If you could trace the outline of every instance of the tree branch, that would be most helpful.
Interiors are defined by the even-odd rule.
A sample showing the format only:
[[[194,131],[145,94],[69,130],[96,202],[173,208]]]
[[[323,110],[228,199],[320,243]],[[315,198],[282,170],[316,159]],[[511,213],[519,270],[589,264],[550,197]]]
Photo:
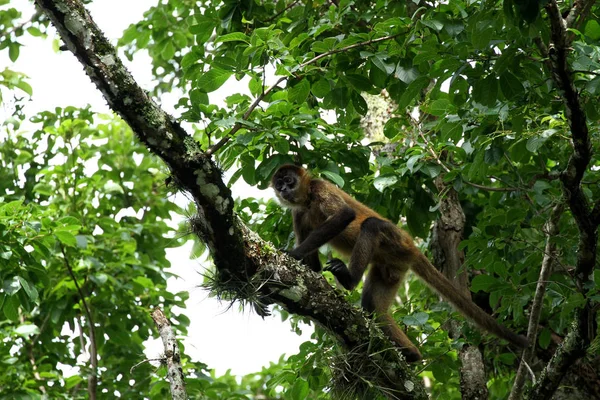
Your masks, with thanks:
[[[576,0],[566,19],[566,24],[568,28],[580,29],[581,25],[587,18],[595,1],[596,0]]]
[[[289,312],[308,317],[325,328],[340,341],[344,348],[365,363],[374,363],[376,367],[366,369],[362,380],[365,386],[386,388],[397,399],[426,399],[427,395],[421,381],[406,364],[399,351],[365,315],[363,311],[351,305],[327,283],[323,277],[281,253],[272,251],[270,246],[247,228],[234,214],[231,192],[222,181],[222,173],[207,154],[203,153],[196,142],[138,86],[117,55],[114,48],[95,24],[79,0],[34,0],[51,20],[69,50],[73,52],[84,67],[86,72],[103,94],[110,107],[126,121],[140,140],[170,168],[173,180],[181,189],[188,192],[197,206],[198,214],[193,220],[193,230],[209,248],[217,269],[217,280],[242,296],[249,286],[264,299],[278,303]]]
[[[64,259],[66,267],[70,276],[73,280],[79,296],[82,302],[85,313],[88,321],[89,329],[89,336],[90,344],[89,348],[90,356],[90,374],[88,378],[88,391],[89,399],[94,400],[96,399],[97,391],[97,385],[98,381],[97,377],[98,367],[98,357],[96,343],[94,320],[90,308],[87,303],[85,296],[75,276],[72,268],[69,262],[64,246],[61,244],[60,246]],[[83,326],[79,327],[82,331]]]
[[[185,386],[185,382],[178,343],[176,336],[169,321],[161,309],[156,308],[151,314],[163,343],[170,386],[170,391],[173,400],[187,400],[188,398]]]
[[[569,43],[566,28],[566,22],[562,17],[556,0],[551,0],[546,7],[549,17],[551,32],[551,41],[548,52],[552,65],[553,78],[560,91],[565,107],[565,114],[569,123],[573,144],[573,152],[560,177],[565,195],[572,215],[576,222],[579,232],[579,239],[575,272],[576,286],[586,299],[584,306],[576,311],[574,320],[564,341],[543,370],[539,380],[529,395],[530,399],[546,399],[551,398],[569,367],[585,354],[590,342],[590,326],[596,322],[591,315],[591,305],[587,294],[586,283],[596,263],[598,234],[598,223],[594,220],[588,200],[581,187],[581,182],[591,160],[592,150],[585,113],[572,79],[572,72],[568,63]]]
[[[529,341],[529,345],[523,352],[521,360],[510,395],[508,400],[518,400],[522,399],[525,380],[530,371],[529,364],[533,358],[536,348],[538,328],[543,304],[543,299],[545,294],[546,284],[552,270],[552,264],[556,256],[556,245],[553,241],[553,237],[558,234],[558,223],[563,210],[563,204],[561,203],[555,206],[546,225],[546,243],[539,277],[531,309],[527,335]],[[535,376],[532,375],[533,380],[535,384]]]

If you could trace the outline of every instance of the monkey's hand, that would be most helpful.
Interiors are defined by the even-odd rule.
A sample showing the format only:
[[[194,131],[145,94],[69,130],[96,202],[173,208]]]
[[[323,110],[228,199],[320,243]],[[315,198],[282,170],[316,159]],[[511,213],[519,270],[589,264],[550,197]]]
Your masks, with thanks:
[[[298,255],[299,254],[294,253],[294,250],[280,249],[278,250],[297,260],[302,260],[302,256]]]
[[[252,305],[254,310],[257,314],[258,315],[264,319],[266,317],[271,315],[270,311],[268,309],[268,305],[260,303],[261,302],[254,302]]]
[[[326,265],[324,270],[332,273],[344,288],[348,290],[353,290],[354,286],[352,282],[352,277],[349,270],[346,265],[342,260],[335,258],[327,261]]]

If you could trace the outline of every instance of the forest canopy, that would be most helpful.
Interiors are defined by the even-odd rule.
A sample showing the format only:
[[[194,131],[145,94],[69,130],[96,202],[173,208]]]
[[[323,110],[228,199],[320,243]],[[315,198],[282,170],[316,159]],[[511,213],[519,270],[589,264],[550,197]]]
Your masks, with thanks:
[[[595,1],[393,1],[291,0],[159,1],[111,43],[80,0],[36,0],[28,8],[0,0],[0,53],[17,62],[25,37],[35,37],[57,51],[71,53],[112,109],[111,115],[71,105],[28,114],[26,105],[37,89],[12,63],[0,72],[0,98],[6,118],[0,124],[0,397],[9,399],[75,398],[346,399],[362,398],[423,399],[551,399],[599,398],[600,339],[597,332],[600,279],[597,252],[600,211],[599,107],[600,67],[600,7]],[[301,164],[408,231],[436,268],[497,321],[530,339],[524,352],[474,327],[420,280],[411,278],[398,291],[393,316],[424,355],[423,362],[409,364],[360,307],[360,290],[343,291],[330,273],[318,274],[283,253],[294,245],[291,213],[269,198],[233,197],[231,188],[236,182],[266,190],[277,167],[286,163]],[[280,313],[284,324],[312,323],[316,332],[297,352],[247,376],[216,375],[209,365],[190,358],[176,340],[186,336],[193,308],[185,309],[188,292],[169,293],[166,250],[183,244],[193,239],[195,254],[209,253],[205,290],[252,313]],[[152,88],[142,88],[123,62],[148,54],[153,78]],[[158,364],[144,363],[144,341],[159,334],[167,344]],[[176,113],[165,113],[160,101],[177,94]],[[173,193],[185,193],[190,205],[183,208],[171,201]],[[226,87],[240,88],[220,102],[213,100]],[[184,215],[184,227],[172,228],[173,215]],[[326,247],[319,253],[323,261],[337,255]]]

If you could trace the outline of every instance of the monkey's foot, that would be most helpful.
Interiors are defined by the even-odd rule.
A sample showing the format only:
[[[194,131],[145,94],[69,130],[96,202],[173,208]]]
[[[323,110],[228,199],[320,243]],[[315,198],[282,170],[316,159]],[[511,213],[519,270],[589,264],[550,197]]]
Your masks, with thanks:
[[[344,288],[348,290],[352,290],[354,286],[352,282],[352,277],[349,270],[346,265],[342,260],[335,258],[327,261],[326,265],[324,270],[332,273]]]

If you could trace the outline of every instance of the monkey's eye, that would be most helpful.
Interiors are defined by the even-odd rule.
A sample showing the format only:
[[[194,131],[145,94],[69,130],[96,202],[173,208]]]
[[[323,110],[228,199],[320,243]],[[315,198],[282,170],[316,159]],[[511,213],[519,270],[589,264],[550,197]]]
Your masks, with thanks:
[[[291,177],[287,176],[284,178],[284,182],[289,185],[289,184],[293,183],[293,179]]]

